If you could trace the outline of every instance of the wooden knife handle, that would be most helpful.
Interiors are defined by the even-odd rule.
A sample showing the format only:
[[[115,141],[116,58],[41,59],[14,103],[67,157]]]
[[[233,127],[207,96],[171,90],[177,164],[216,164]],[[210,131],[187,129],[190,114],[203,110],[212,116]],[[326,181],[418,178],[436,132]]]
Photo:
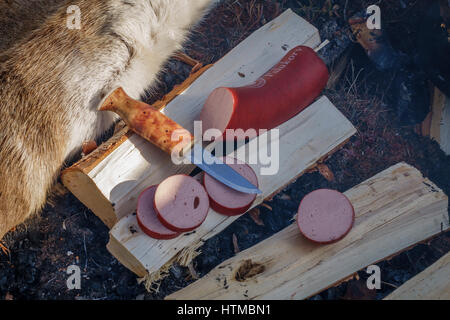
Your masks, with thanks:
[[[135,100],[128,96],[122,88],[118,88],[106,98],[99,110],[102,111],[111,111],[116,113],[121,117],[131,130],[169,154],[176,152],[181,155],[193,146],[194,138],[190,132],[168,117],[151,106],[143,102]]]

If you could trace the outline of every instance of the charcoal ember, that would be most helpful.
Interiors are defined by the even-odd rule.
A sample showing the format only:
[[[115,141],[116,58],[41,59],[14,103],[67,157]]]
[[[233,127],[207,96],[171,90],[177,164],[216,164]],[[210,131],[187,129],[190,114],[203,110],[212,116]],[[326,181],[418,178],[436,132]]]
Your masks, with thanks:
[[[20,265],[17,267],[16,274],[16,280],[20,282],[25,283],[30,285],[36,283],[39,279],[39,277],[40,273],[38,269],[30,265]]]
[[[401,125],[414,125],[422,122],[429,112],[431,98],[427,74],[424,70],[416,65],[417,56],[411,57],[394,48],[389,41],[388,36],[383,29],[379,30],[369,30],[366,23],[367,15],[358,13],[348,20],[354,35],[378,70],[382,72],[392,72],[395,74],[392,85],[389,90],[388,101],[393,107],[396,112],[398,120]]]
[[[6,274],[2,274],[4,275],[0,276],[0,291],[6,291],[8,287],[8,276],[10,275]]]
[[[450,8],[441,9],[438,2],[435,1],[430,4],[429,8],[421,22],[421,25],[418,33],[417,46],[417,54],[415,58],[416,64],[426,73],[428,78],[444,93],[450,97],[450,63],[447,62],[450,55],[450,35],[449,31],[450,19],[447,15],[450,15]]]
[[[383,71],[394,70],[400,68],[410,61],[410,58],[405,54],[395,49],[392,45],[384,29],[368,29],[367,22],[368,15],[364,12],[358,12],[348,20],[351,27],[353,34],[356,39],[365,50],[369,58],[374,64],[379,71]]]
[[[412,277],[411,273],[407,271],[403,270],[392,270],[389,275],[389,279],[386,280],[390,280],[397,285],[403,284],[404,283]]]
[[[180,265],[174,264],[169,271],[170,271],[170,274],[176,278],[174,279],[181,279],[183,275],[183,269],[179,266]]]
[[[401,69],[395,76],[392,89],[393,104],[394,104],[399,122],[403,125],[413,125],[422,122],[430,111],[430,106],[431,96],[428,82],[423,72],[418,71],[414,72],[409,69]]]
[[[30,241],[33,246],[39,246],[40,244],[40,242],[43,238],[43,234],[37,230],[30,230],[28,233],[28,237]]]
[[[202,248],[202,254],[198,256],[195,260],[196,268],[197,272],[201,275],[205,274],[219,264],[222,259],[218,255],[218,247],[222,244],[217,242],[218,238],[214,238],[209,240]]]
[[[341,27],[335,19],[332,19],[324,23],[320,32],[321,39],[326,39],[331,42],[321,49],[318,53],[327,66],[329,66],[340,57],[347,48],[351,45],[352,41],[350,36],[351,32],[346,28]]]
[[[38,281],[39,272],[36,268],[32,267],[30,267],[27,271],[26,273],[25,271],[24,277],[25,281],[29,284],[32,284],[36,282],[37,279]]]

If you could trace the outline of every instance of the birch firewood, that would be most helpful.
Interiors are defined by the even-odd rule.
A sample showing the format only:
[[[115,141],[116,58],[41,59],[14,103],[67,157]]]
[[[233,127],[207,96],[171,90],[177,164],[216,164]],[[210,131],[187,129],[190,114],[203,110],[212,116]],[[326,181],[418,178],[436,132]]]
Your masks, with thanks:
[[[342,240],[334,244],[328,245],[315,244],[302,237],[295,223],[266,240],[242,252],[222,263],[204,277],[185,288],[167,297],[171,299],[304,299],[330,287],[365,267],[391,256],[419,242],[429,238],[449,228],[449,219],[447,210],[448,200],[446,195],[416,169],[404,163],[400,163],[382,172],[345,193],[355,207],[356,219],[353,230]]]
[[[439,89],[435,88],[433,99],[431,119],[430,137],[438,142],[442,150],[448,155],[450,155],[450,97],[445,96]]]
[[[448,253],[426,269],[409,280],[385,298],[387,300],[450,300],[450,253]]]

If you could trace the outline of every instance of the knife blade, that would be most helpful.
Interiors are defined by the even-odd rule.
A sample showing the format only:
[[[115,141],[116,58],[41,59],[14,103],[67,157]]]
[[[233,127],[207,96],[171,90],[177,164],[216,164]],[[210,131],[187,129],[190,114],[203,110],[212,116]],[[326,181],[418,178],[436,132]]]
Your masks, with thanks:
[[[231,167],[218,158],[214,156],[199,145],[195,145],[190,152],[186,156],[190,161],[192,163],[217,180],[233,189],[244,193],[253,194],[259,194],[263,192],[251,183]],[[205,154],[209,159],[208,161],[204,161]]]
[[[185,132],[193,143],[194,137],[187,130],[171,119],[151,106],[143,102],[135,100],[128,96],[122,88],[116,88],[103,102],[98,111],[111,111],[117,113],[124,121],[132,131],[149,141],[164,151],[170,154],[179,148],[180,141],[172,138],[174,133],[178,131]],[[219,181],[233,189],[244,193],[255,194],[262,193],[259,189],[242,176],[232,168],[222,161],[203,149],[201,145],[192,143],[190,150],[183,150],[184,157],[192,163]],[[205,156],[210,159],[205,161]]]

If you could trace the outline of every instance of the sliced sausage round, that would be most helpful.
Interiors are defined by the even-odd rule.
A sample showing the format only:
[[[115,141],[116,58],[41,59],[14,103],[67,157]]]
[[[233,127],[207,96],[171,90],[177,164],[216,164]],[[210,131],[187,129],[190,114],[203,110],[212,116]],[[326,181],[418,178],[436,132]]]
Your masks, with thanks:
[[[230,216],[239,215],[245,213],[250,207],[256,198],[256,194],[248,194],[237,191],[227,186],[205,173],[204,176],[204,185],[210,200],[210,205],[212,209],[219,213]],[[254,185],[258,187],[258,183],[257,176],[251,167],[244,162],[229,157],[221,159],[250,182]]]
[[[310,193],[304,197],[299,206],[297,221],[300,231],[305,237],[314,242],[319,243],[331,243],[339,241],[348,234],[354,223],[355,216],[353,207],[351,203],[345,195],[337,191],[328,189],[320,189]]]
[[[177,232],[186,232],[194,230],[203,223],[207,216],[209,208],[209,201],[208,196],[203,186],[195,179],[186,175],[175,175],[164,180],[158,187],[155,194],[154,205],[158,218],[165,227]]]
[[[143,191],[138,198],[138,202],[136,214],[138,223],[143,232],[153,238],[163,240],[172,239],[177,237],[181,234],[167,228],[161,223],[157,217],[157,213],[154,209],[154,197],[157,187],[158,186],[152,186]]]

